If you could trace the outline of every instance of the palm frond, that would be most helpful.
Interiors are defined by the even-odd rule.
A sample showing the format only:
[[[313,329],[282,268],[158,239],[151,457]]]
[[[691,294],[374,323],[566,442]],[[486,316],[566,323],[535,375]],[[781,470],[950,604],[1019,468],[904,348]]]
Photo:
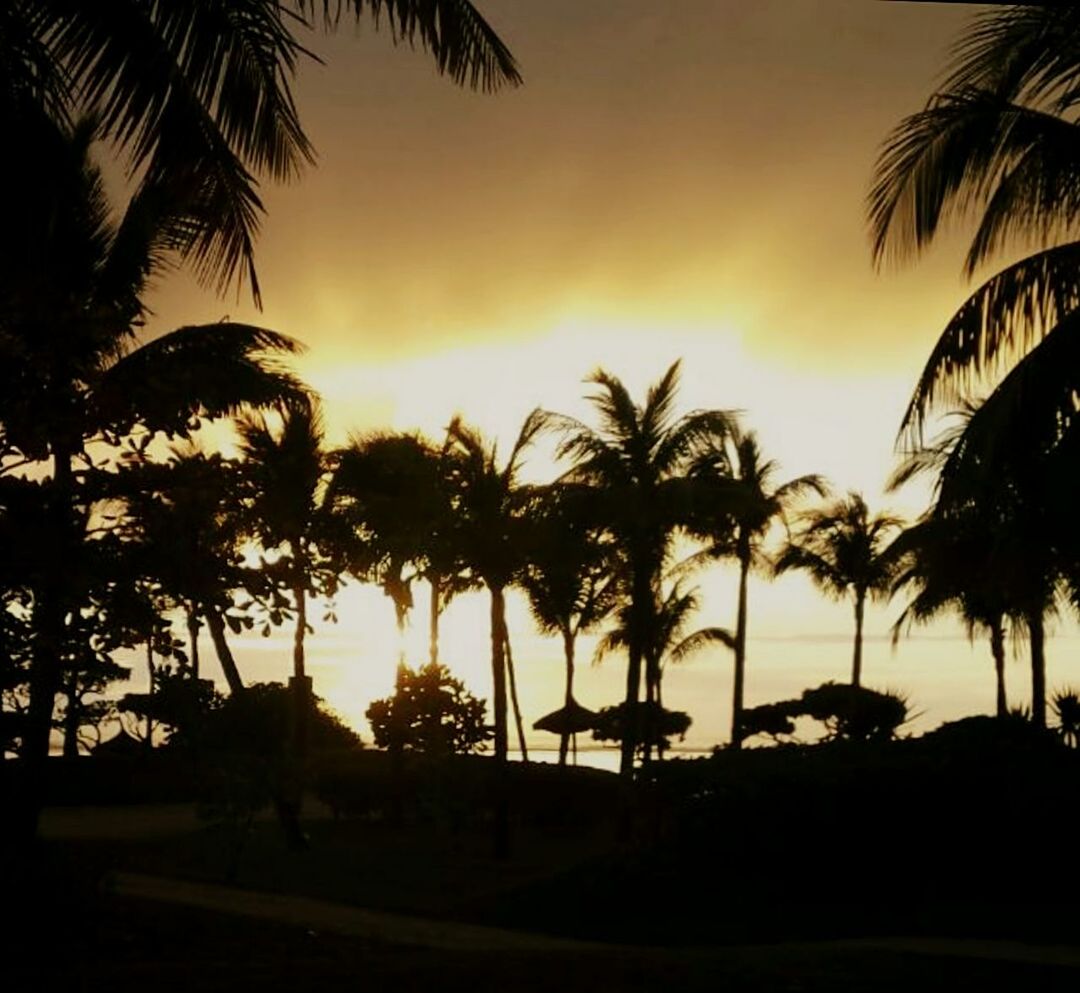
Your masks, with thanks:
[[[98,421],[121,430],[136,423],[167,432],[182,433],[194,418],[229,416],[247,407],[264,407],[308,398],[309,390],[276,357],[295,354],[303,348],[293,339],[269,330],[248,325],[224,322],[218,324],[184,327],[142,345],[105,370],[93,394]]]
[[[721,644],[729,649],[734,650],[736,646],[736,640],[733,634],[727,629],[716,627],[710,627],[697,630],[683,639],[671,649],[669,654],[672,662],[678,663],[706,647],[716,644]]]
[[[455,83],[490,92],[506,86],[516,87],[522,83],[519,68],[508,48],[468,0],[320,0],[293,0],[294,7],[306,16],[322,12],[324,23],[332,27],[339,24],[344,9],[352,11],[358,20],[367,11],[378,24],[382,15],[388,19],[394,37],[412,44],[416,42],[433,54],[439,72],[450,77]]]
[[[975,376],[990,372],[1005,360],[1023,355],[1067,314],[1080,306],[1080,242],[1072,242],[1027,256],[987,280],[957,311],[942,333],[923,370],[901,424],[900,433],[908,432],[917,439],[927,413],[940,401],[957,401],[971,389]]]

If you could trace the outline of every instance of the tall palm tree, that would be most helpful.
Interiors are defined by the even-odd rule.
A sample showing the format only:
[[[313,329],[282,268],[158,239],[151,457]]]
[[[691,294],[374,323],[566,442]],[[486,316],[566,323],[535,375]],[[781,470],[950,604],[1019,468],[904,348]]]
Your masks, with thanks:
[[[544,419],[540,411],[533,411],[525,420],[505,462],[500,468],[497,445],[487,443],[479,433],[456,416],[447,429],[449,449],[457,456],[454,465],[454,497],[458,518],[457,537],[464,558],[488,590],[491,602],[490,631],[493,680],[494,746],[497,763],[505,765],[507,752],[507,649],[509,638],[505,612],[505,592],[522,568],[524,556],[525,511],[533,492],[517,482],[523,453],[541,429]],[[519,711],[516,716],[522,750],[525,755],[523,726]]]
[[[58,661],[66,623],[81,594],[72,581],[91,507],[82,494],[96,464],[90,453],[99,442],[109,447],[136,431],[146,440],[160,433],[183,434],[203,418],[223,416],[304,393],[300,383],[267,356],[293,353],[299,348],[293,340],[266,329],[229,323],[183,328],[139,345],[136,335],[146,310],[140,299],[149,281],[166,269],[175,255],[175,230],[183,215],[149,195],[135,197],[118,220],[110,210],[100,175],[87,156],[95,128],[91,122],[68,129],[49,125],[25,134],[18,155],[4,157],[5,169],[18,173],[16,185],[3,185],[8,220],[0,237],[0,435],[5,457],[40,466],[51,475],[42,495],[51,521],[34,608],[35,641],[31,695],[24,752],[32,768],[45,760],[53,705],[60,678]],[[36,825],[36,801],[31,802],[29,829]],[[28,782],[40,782],[32,770]]]
[[[863,626],[866,599],[886,596],[890,589],[895,567],[894,561],[886,552],[886,543],[891,533],[902,525],[900,519],[888,514],[872,515],[861,495],[852,491],[847,497],[806,515],[800,531],[786,543],[775,562],[774,571],[778,575],[794,569],[805,571],[826,594],[839,598],[851,598],[854,606],[855,628],[851,684],[857,687],[861,684]]]
[[[754,431],[744,433],[735,422],[723,448],[705,454],[694,467],[694,472],[708,478],[717,491],[718,528],[711,528],[711,543],[698,558],[715,559],[734,557],[739,564],[739,577],[734,652],[734,671],[731,744],[735,748],[741,747],[746,655],[748,578],[752,569],[761,567],[766,561],[761,550],[763,540],[777,521],[787,524],[787,515],[794,503],[809,493],[824,497],[828,491],[824,478],[815,474],[804,475],[777,485],[773,482],[779,468],[778,462],[764,458]]]
[[[523,760],[526,756],[524,730],[509,658],[509,634],[506,621],[505,592],[522,569],[526,510],[533,492],[518,482],[524,452],[542,428],[542,415],[535,409],[525,420],[505,461],[500,468],[497,445],[487,443],[480,433],[455,417],[447,428],[447,448],[452,454],[452,483],[457,521],[454,533],[462,557],[490,593],[490,639],[493,687],[494,749],[496,766],[495,853],[500,858],[509,851],[509,817],[506,775],[508,743],[507,686],[509,680]]]
[[[680,366],[676,361],[648,391],[643,405],[635,404],[622,382],[601,369],[588,380],[599,389],[589,397],[600,417],[599,428],[594,428],[574,418],[548,412],[544,423],[561,435],[557,455],[573,462],[563,480],[581,484],[592,493],[608,529],[622,552],[624,567],[622,580],[629,603],[627,652],[628,662],[625,702],[629,713],[636,713],[641,690],[642,668],[659,604],[661,574],[674,532],[692,520],[703,489],[688,474],[695,457],[731,432],[732,416],[720,410],[696,411],[678,418],[674,412]],[[622,743],[621,775],[632,777],[636,743],[633,728]]]
[[[575,648],[578,636],[595,629],[607,618],[616,604],[615,575],[611,542],[605,539],[602,524],[591,518],[587,507],[573,488],[553,486],[543,496],[534,510],[528,540],[527,561],[518,581],[527,593],[534,621],[541,632],[562,636],[565,665],[564,705],[568,713],[577,705],[574,696]],[[566,765],[571,735],[560,734],[559,766]]]
[[[290,180],[315,158],[294,104],[290,85],[301,62],[318,59],[306,46],[305,36],[314,25],[334,29],[345,12],[389,27],[394,39],[419,44],[434,56],[436,68],[458,84],[488,91],[521,83],[513,56],[468,0],[231,0],[216,3],[205,0],[112,0],[108,3],[86,3],[79,0],[24,0],[6,5],[0,16],[0,117],[7,132],[14,121],[34,121],[44,117],[63,124],[72,115],[92,108],[101,111],[105,135],[126,154],[132,173],[140,175],[139,195],[178,195],[185,205],[185,223],[176,228],[176,248],[203,279],[223,287],[235,277],[248,278],[256,303],[260,297],[252,250],[263,210],[257,179]]]

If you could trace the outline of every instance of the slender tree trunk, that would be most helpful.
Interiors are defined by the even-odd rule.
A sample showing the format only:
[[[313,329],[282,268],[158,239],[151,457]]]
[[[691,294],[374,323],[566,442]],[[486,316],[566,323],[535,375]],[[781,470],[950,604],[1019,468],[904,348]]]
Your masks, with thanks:
[[[151,713],[157,681],[152,642],[148,640],[146,646],[146,657],[149,682],[148,699],[151,706],[148,710],[146,721],[146,748],[153,749],[153,737],[154,725]]]
[[[631,605],[634,628],[628,649],[628,662],[625,707],[627,711],[625,733],[621,744],[620,775],[628,780],[633,778],[635,753],[638,740],[638,706],[640,690],[643,652],[642,648],[643,618],[645,611],[651,609],[652,590],[651,577],[642,563],[638,563],[634,570]]]
[[[575,657],[575,640],[571,627],[567,626],[562,629],[563,644],[566,667],[566,682],[564,700],[565,707],[570,708],[574,701],[573,692]],[[568,733],[561,734],[558,764],[563,767],[566,765],[571,737]]]
[[[1032,721],[1037,728],[1046,728],[1045,634],[1043,613],[1039,609],[1028,614],[1027,621],[1029,630],[1032,674]]]
[[[504,593],[501,587],[489,586],[491,599],[490,612],[490,632],[493,687],[494,751],[495,764],[494,805],[494,849],[496,858],[505,858],[509,852],[509,820],[507,770],[507,693],[506,689],[505,640],[503,633],[503,619],[505,611]]]
[[[25,838],[35,838],[45,795],[44,791],[55,701],[62,684],[62,650],[66,609],[64,572],[70,565],[75,551],[74,544],[72,447],[54,443],[54,472],[48,497],[54,545],[43,552],[47,563],[41,588],[36,593],[32,617],[33,633],[29,687],[29,701],[21,751],[23,777],[16,834]]]
[[[199,623],[198,611],[193,603],[187,605],[185,613],[189,642],[189,657],[191,673],[191,678],[197,680],[200,675],[200,664],[198,643]]]
[[[855,634],[853,660],[852,683],[854,687],[861,687],[862,659],[862,645],[865,598],[865,593],[860,591],[856,593],[855,608]]]
[[[990,633],[991,649],[995,668],[996,686],[996,716],[1003,719],[1008,713],[1006,694],[1005,673],[1005,654],[1003,625],[999,617],[990,626]]]
[[[735,641],[731,744],[733,749],[740,749],[743,737],[742,718],[744,706],[745,665],[747,617],[747,591],[750,562],[749,552],[740,550],[740,573],[738,591],[737,614]]]
[[[220,611],[216,606],[209,606],[205,611],[205,617],[208,629],[231,694],[238,695],[243,692],[244,686],[234,658],[228,645],[226,637],[224,620]]]
[[[62,756],[66,759],[78,758],[79,699],[78,680],[76,671],[71,670],[67,675],[64,691],[66,698],[66,706],[64,711],[63,728]]]
[[[439,636],[439,621],[441,610],[441,578],[437,573],[429,577],[431,589],[429,617],[429,660],[432,666],[438,664],[439,652],[438,648]]]
[[[516,684],[516,676],[508,630],[504,615],[503,622],[503,632],[505,652],[505,661],[510,693],[510,699],[514,715],[520,750],[523,762],[528,763],[528,754],[522,715],[519,703]]]

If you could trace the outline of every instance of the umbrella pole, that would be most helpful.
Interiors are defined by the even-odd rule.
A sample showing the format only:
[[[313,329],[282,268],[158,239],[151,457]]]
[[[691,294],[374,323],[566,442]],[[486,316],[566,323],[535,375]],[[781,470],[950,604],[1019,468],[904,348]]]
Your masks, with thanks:
[[[576,732],[571,735],[573,758],[573,763],[575,767],[577,764],[577,751],[576,736]]]

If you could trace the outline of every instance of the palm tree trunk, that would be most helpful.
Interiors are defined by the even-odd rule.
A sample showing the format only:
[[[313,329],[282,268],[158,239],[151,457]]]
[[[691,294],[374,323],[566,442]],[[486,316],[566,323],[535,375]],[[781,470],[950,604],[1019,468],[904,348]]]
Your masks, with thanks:
[[[631,593],[634,630],[628,648],[628,664],[625,702],[626,716],[625,733],[621,744],[620,775],[628,780],[633,778],[634,760],[638,739],[638,706],[642,671],[643,648],[642,643],[643,615],[651,606],[653,593],[650,572],[640,562],[635,566]]]
[[[490,628],[493,693],[495,779],[494,800],[494,849],[496,858],[506,857],[509,852],[509,820],[507,770],[507,706],[505,648],[506,641],[503,635],[505,608],[503,589],[496,586],[489,586],[491,599],[490,614]]]
[[[199,622],[198,613],[193,603],[186,606],[186,622],[189,640],[189,653],[191,673],[191,678],[197,680],[200,674],[200,664],[198,644]]]
[[[731,747],[740,750],[743,736],[742,727],[742,716],[744,708],[745,660],[747,617],[747,591],[750,562],[749,552],[740,552],[740,574],[738,592],[736,634],[735,639]]]
[[[74,478],[72,468],[73,451],[71,447],[53,443],[54,471],[51,488],[49,511],[52,521],[53,546],[45,551],[43,557],[47,559],[42,585],[35,599],[32,616],[33,634],[27,715],[21,751],[24,768],[22,804],[16,804],[18,822],[15,834],[30,838],[36,837],[40,812],[44,802],[44,787],[56,697],[62,685],[62,650],[65,613],[64,572],[72,560],[75,539],[72,512]]]
[[[73,670],[68,673],[64,691],[66,698],[63,721],[63,733],[62,756],[66,759],[78,758],[78,741],[79,715],[80,706],[77,673]]]
[[[438,663],[439,620],[441,609],[440,599],[441,595],[441,577],[437,574],[429,575],[429,580],[431,588],[429,618],[429,662],[433,666]]]
[[[1005,655],[1003,626],[1000,617],[990,624],[990,637],[992,654],[994,662],[996,682],[996,713],[998,718],[1004,718],[1008,715],[1005,679]]]
[[[566,670],[566,684],[564,700],[564,705],[568,708],[573,704],[573,688],[575,657],[575,641],[573,632],[569,626],[564,626],[562,632]],[[570,744],[571,735],[564,732],[561,736],[558,763],[560,767],[565,767]]]
[[[227,642],[222,614],[216,606],[211,606],[205,609],[205,617],[214,647],[231,694],[238,695],[244,691],[244,685],[235,661]]]
[[[524,725],[517,692],[515,667],[514,666],[508,629],[504,615],[503,624],[503,634],[505,646],[505,661],[510,693],[510,699],[514,715],[519,744],[519,748],[523,762],[528,763],[528,753],[524,730]]]
[[[152,642],[148,640],[146,646],[146,657],[149,681],[148,700],[151,705],[148,709],[146,720],[146,747],[151,750],[153,746],[153,735],[154,725],[151,713],[156,686],[156,668],[154,662]]]
[[[852,686],[861,687],[863,625],[864,617],[865,593],[860,591],[856,593],[855,608],[855,633],[852,678]]]
[[[1046,689],[1045,666],[1045,635],[1043,614],[1041,610],[1036,610],[1029,613],[1027,617],[1030,640],[1032,679],[1032,721],[1037,728],[1046,728]]]

